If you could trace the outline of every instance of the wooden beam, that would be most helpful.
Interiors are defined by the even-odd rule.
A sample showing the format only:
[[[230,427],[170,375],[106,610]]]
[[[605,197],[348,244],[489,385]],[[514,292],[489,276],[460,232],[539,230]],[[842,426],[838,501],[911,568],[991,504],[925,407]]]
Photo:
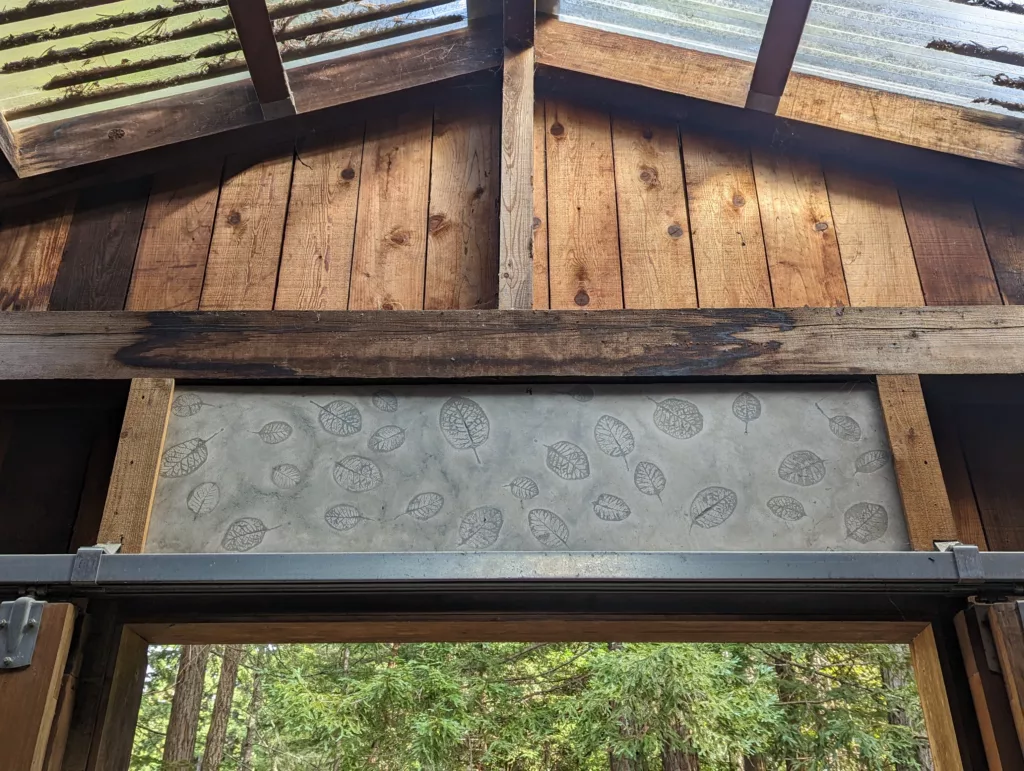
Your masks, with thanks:
[[[98,731],[89,767],[90,771],[103,771],[129,768],[136,725],[143,695],[148,659],[148,642],[130,628],[122,626],[112,667],[106,684],[102,718],[97,725]]]
[[[74,606],[68,603],[51,603],[44,608],[32,661],[28,667],[0,674],[0,761],[1,767],[23,771],[42,771],[74,625]]]
[[[747,108],[775,114],[789,77],[806,23],[812,0],[773,0],[762,37],[746,102]]]
[[[0,314],[0,369],[6,379],[123,379],[135,377],[246,378],[330,378],[625,377],[649,379],[690,376],[748,376],[1024,373],[1024,306],[977,307],[621,310],[612,312],[546,311],[98,312]]]
[[[274,29],[265,0],[228,0],[230,12],[252,82],[265,119],[271,119],[295,114],[296,110],[274,33]]]
[[[878,376],[877,383],[893,456],[893,462],[900,491],[912,550],[932,550],[936,541],[957,541],[957,529],[943,479],[919,378],[916,374]]]
[[[912,664],[914,669],[929,741],[931,747],[935,771],[962,771],[963,767],[957,735],[953,720],[934,629],[929,625],[914,638],[910,645]]]
[[[521,51],[534,46],[536,11],[536,0],[503,0],[503,36],[504,46],[513,51]]]
[[[20,176],[17,154],[17,145],[13,134],[7,121],[2,112],[0,112],[0,151],[10,164],[15,173]]]
[[[996,603],[989,608],[989,620],[1003,676],[1020,746],[1024,752],[1024,600],[1018,599],[1013,602]]]
[[[533,255],[534,67],[534,48],[529,47],[517,51],[506,48],[503,76],[501,140],[501,176],[499,222],[499,308],[527,310],[533,308]]]
[[[174,380],[141,378],[132,381],[121,434],[98,537],[99,543],[120,543],[122,553],[142,553],[145,544],[167,424],[169,418],[174,387]]]

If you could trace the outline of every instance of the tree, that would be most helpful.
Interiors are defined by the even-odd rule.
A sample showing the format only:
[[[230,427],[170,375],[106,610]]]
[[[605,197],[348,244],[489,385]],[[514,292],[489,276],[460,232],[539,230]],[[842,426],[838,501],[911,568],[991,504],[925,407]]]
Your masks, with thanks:
[[[226,645],[223,652],[223,657],[213,711],[204,749],[202,771],[219,771],[223,757],[225,741],[230,713],[235,690],[239,664],[244,650],[243,645]]]
[[[260,711],[262,704],[262,692],[261,671],[265,650],[261,647],[257,647],[253,664],[252,685],[245,736],[242,745],[238,767],[238,771],[252,771],[252,765],[253,749],[257,731]]]
[[[164,744],[163,765],[169,771],[191,771],[195,766],[195,746],[207,664],[211,646],[195,646],[185,646],[181,649],[180,660],[174,687],[174,695]]]

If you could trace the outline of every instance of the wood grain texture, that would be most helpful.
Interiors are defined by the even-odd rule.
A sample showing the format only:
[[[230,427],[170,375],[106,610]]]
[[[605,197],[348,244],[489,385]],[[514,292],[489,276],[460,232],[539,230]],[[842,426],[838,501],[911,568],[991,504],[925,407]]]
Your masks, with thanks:
[[[620,118],[613,118],[613,146],[624,301],[627,308],[691,308],[697,306],[697,296],[677,126],[670,124],[647,124]]]
[[[428,201],[431,170],[432,114],[429,110],[419,110],[398,116],[371,121],[367,124],[357,218],[349,305],[350,309],[414,310],[423,308]]]
[[[777,307],[799,307],[805,305],[819,307],[850,305],[823,172],[819,163],[809,158],[786,155],[756,147],[751,153],[773,297]]]
[[[273,307],[294,158],[293,146],[289,145],[255,160],[242,156],[229,157],[226,163],[200,303],[202,310],[268,310]]]
[[[121,435],[98,537],[98,543],[120,543],[122,553],[141,553],[144,548],[148,531],[150,515],[174,388],[174,380],[142,378],[132,380]]]
[[[912,375],[880,376],[876,380],[886,425],[912,549],[929,551],[934,549],[934,542],[957,540],[958,535],[932,434],[919,376]]]
[[[126,306],[130,310],[196,310],[199,306],[220,191],[222,164],[216,164],[210,169],[163,172],[154,178],[136,255]]]
[[[754,68],[752,63],[692,50],[679,46],[657,42],[549,18],[538,21],[535,44],[538,64],[625,82],[678,94],[742,107],[745,103]]]
[[[534,71],[535,51],[532,46],[516,52],[506,48],[503,75],[501,123],[501,170],[499,220],[500,267],[499,278],[499,307],[506,309],[528,309],[533,307],[533,233],[534,140]]]
[[[1012,715],[1016,728],[1020,747],[1024,752],[1024,627],[1017,602],[995,603],[989,607],[989,620],[993,638],[997,651]]]
[[[926,303],[930,305],[961,305],[1000,304],[1002,300],[973,203],[970,199],[960,197],[952,190],[931,194],[912,189],[902,189],[900,197]]]
[[[957,539],[966,544],[976,545],[982,551],[988,550],[987,540],[962,445],[956,410],[954,406],[941,403],[933,405],[938,417],[931,423],[935,443],[957,531]]]
[[[83,192],[79,197],[69,231],[68,239],[50,298],[49,310],[123,310],[131,278],[150,189],[150,179],[143,179]]]
[[[74,195],[64,195],[51,200],[4,211],[0,220],[0,310],[46,310],[67,241],[76,199]]]
[[[772,307],[773,303],[763,235],[750,153],[747,148],[726,141],[684,133],[682,144],[697,290],[700,306],[710,308],[735,307]]]
[[[548,202],[549,286],[551,309],[620,309],[623,305],[610,119],[607,114],[560,102],[548,101],[545,106],[547,127],[546,148]]]
[[[911,659],[914,670],[932,756],[935,771],[960,771],[963,767],[955,727],[953,721],[934,630],[928,625],[910,644]]]
[[[1024,420],[1017,405],[978,404],[965,411],[959,423],[960,435],[989,549],[995,551],[1024,551],[1024,518],[1020,517],[1021,505],[1024,500],[1024,486],[1020,471],[1024,458],[1024,448],[1019,438],[1024,430]]]
[[[1008,304],[1024,305],[1024,196],[1019,197],[1005,196],[998,198],[980,195],[975,202],[989,252],[1004,302]]]
[[[22,771],[38,771],[42,770],[74,624],[74,606],[69,603],[50,603],[44,608],[31,665],[26,668],[4,672],[0,677],[0,744],[3,748],[3,767]]]
[[[128,768],[131,760],[133,741],[144,688],[147,668],[147,642],[128,627],[122,627],[111,672],[105,684],[105,702],[89,768],[96,771]]]
[[[853,174],[843,170],[829,168],[826,173],[829,196],[850,300],[854,306],[922,306],[924,301],[913,252],[897,190],[891,183]]]
[[[532,222],[533,236],[532,256],[533,260],[532,309],[550,309],[549,282],[549,257],[547,211],[548,200],[547,195],[546,132],[545,104],[543,100],[537,99],[534,106],[533,131],[533,218]]]
[[[1024,168],[1024,120],[1008,116],[995,116],[970,108],[944,104],[799,73],[791,73],[777,112],[781,117],[937,151]]]
[[[345,310],[348,304],[358,199],[362,168],[364,125],[360,123],[339,132],[301,142],[297,147],[274,308],[286,310]]]
[[[304,622],[300,621],[276,622],[149,623],[132,625],[132,629],[152,644],[322,643],[390,641],[412,642],[445,641],[525,641],[534,642],[615,640],[644,642],[858,642],[907,644],[926,626],[917,621],[851,622],[793,621],[740,621],[725,618],[701,619],[681,617],[625,617],[575,616],[570,619],[507,614],[497,617],[441,614],[435,617],[363,618],[341,621]]]
[[[493,106],[486,101],[440,105],[435,109],[427,228],[424,308],[430,309],[496,308],[499,301],[499,223],[495,219],[499,195],[499,155],[500,129]],[[526,225],[532,200],[527,197]]]
[[[695,309],[579,314],[573,311],[347,312],[134,313],[4,314],[0,319],[0,359],[7,379],[175,377],[242,379],[307,377],[316,378],[634,377],[827,375],[1024,373],[1024,309],[1014,306],[887,309]]]

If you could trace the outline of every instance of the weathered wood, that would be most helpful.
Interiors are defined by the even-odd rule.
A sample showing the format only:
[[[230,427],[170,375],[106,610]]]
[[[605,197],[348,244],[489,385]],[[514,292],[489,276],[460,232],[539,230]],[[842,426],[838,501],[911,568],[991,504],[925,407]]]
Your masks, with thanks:
[[[776,307],[821,307],[850,305],[824,177],[820,164],[810,158],[787,155],[756,147],[752,152],[753,165],[773,298]]]
[[[429,309],[497,308],[499,291],[498,268],[498,225],[494,215],[499,195],[499,126],[492,103],[474,101],[470,103],[441,104],[435,110],[431,159],[429,203],[427,226],[424,308]]]
[[[499,277],[499,307],[506,309],[528,309],[533,307],[533,247],[533,210],[535,177],[534,162],[534,124],[535,118],[534,81],[534,50],[532,46],[533,17],[531,13],[529,28],[531,36],[529,43],[523,43],[522,50],[506,50],[503,74],[501,124],[501,169],[499,221],[500,266]],[[507,17],[510,4],[515,5],[514,0],[505,0]],[[533,0],[528,1],[527,5],[533,10]]]
[[[294,157],[293,146],[289,144],[259,158],[239,157],[227,158],[200,304],[202,310],[270,310],[273,306]]]
[[[955,726],[953,720],[934,629],[929,625],[915,637],[910,644],[911,658],[932,754],[935,771],[961,771],[963,767]]]
[[[1,112],[0,115],[0,152],[8,162],[15,173],[18,174],[18,162],[16,141],[8,123]]]
[[[50,603],[44,608],[31,665],[22,669],[4,672],[0,676],[0,746],[3,754],[2,761],[4,767],[21,771],[38,771],[42,770],[74,625],[74,606],[68,603]]]
[[[682,143],[698,299],[701,307],[711,308],[738,307],[769,307],[773,305],[761,222],[749,148],[702,136],[683,134]]]
[[[170,171],[156,176],[151,190],[136,254],[126,306],[127,310],[196,310],[199,306],[220,189],[222,162],[200,170]]]
[[[678,133],[676,125],[644,123],[613,117],[613,145],[624,303],[626,308],[692,308],[698,305]]]
[[[955,406],[940,401],[934,408],[937,419],[931,422],[933,435],[957,531],[957,539],[963,543],[975,545],[982,551],[988,550],[988,544],[964,453],[958,422],[958,415]]]
[[[973,374],[1024,373],[1024,308],[1002,306],[969,308],[733,309],[671,310],[581,314],[555,311],[365,312],[112,313],[6,314],[0,316],[0,367],[7,379],[171,377],[209,378],[332,377],[357,378],[606,377],[739,376],[889,374]]]
[[[423,308],[432,129],[432,113],[421,109],[398,116],[370,121],[367,125],[355,236],[349,304],[350,309],[414,310]]]
[[[912,189],[902,189],[900,197],[926,303],[930,305],[963,305],[1000,304],[1002,300],[973,203],[968,199],[960,198],[952,189],[930,194]]]
[[[46,310],[69,233],[75,202],[75,195],[65,195],[53,200],[5,211],[0,226],[0,310]]]
[[[1022,494],[1020,469],[1024,460],[1024,447],[1019,438],[1024,428],[1024,420],[1018,404],[974,404],[963,412],[959,425],[961,439],[989,549],[995,551],[1024,551],[1024,519],[1020,515],[1024,494]]]
[[[144,689],[147,666],[147,642],[128,627],[122,627],[111,672],[105,683],[105,698],[93,751],[89,767],[90,771],[103,771],[129,768],[135,729]]]
[[[173,379],[134,379],[131,386],[123,426],[98,537],[99,543],[120,543],[122,553],[141,553],[145,545],[161,456],[174,388]]]
[[[144,179],[132,183],[108,186],[99,190],[85,191],[79,198],[71,223],[67,242],[50,299],[49,310],[119,310],[124,309],[149,194],[150,180]]]
[[[297,148],[279,272],[274,307],[283,310],[345,310],[348,302],[358,198],[362,169],[364,126],[361,122],[342,131],[300,143]]]
[[[273,118],[296,113],[291,94],[266,2],[262,0],[228,0],[232,20],[245,58],[245,62],[265,118]]]
[[[697,51],[678,46],[605,31],[595,28],[549,18],[538,21],[536,32],[537,64],[587,74],[740,107],[745,103],[754,68],[752,63]]]
[[[549,259],[547,213],[546,117],[544,100],[536,99],[534,109],[533,132],[533,176],[532,259],[533,263],[532,284],[532,309],[550,309],[549,280]]]
[[[804,29],[812,0],[790,0],[786,2],[772,2],[761,40],[745,107],[775,114],[789,77]]]
[[[392,618],[347,618],[343,621],[321,622],[300,621],[247,623],[243,622],[149,623],[132,625],[132,629],[151,644],[323,643],[388,641],[403,642],[460,642],[518,640],[528,639],[535,642],[574,641],[712,642],[830,642],[907,644],[920,634],[927,624],[916,621],[745,621],[723,618],[574,616],[570,619],[507,614],[495,618],[441,614],[435,617],[415,616]]]
[[[997,651],[1012,715],[1014,721],[1021,750],[1024,751],[1024,620],[1020,607],[1020,597],[1015,601],[995,604],[989,607],[988,615],[992,634]]]
[[[1004,302],[1008,304],[1024,305],[1024,218],[1020,215],[1024,207],[1024,197],[1004,196],[1000,198],[983,194],[976,199],[976,207]]]
[[[957,528],[954,520],[933,439],[919,377],[912,375],[882,376],[877,378],[878,390],[889,438],[897,480],[900,490],[911,547],[915,550],[932,550],[936,541],[957,541]]]
[[[549,277],[551,308],[605,310],[623,307],[610,118],[608,114],[577,107],[563,102],[548,102],[545,107],[547,126],[546,152],[548,200]]]
[[[1022,771],[1024,767],[1024,756],[1018,742],[1007,692],[1003,679],[998,672],[993,670],[986,652],[986,644],[993,644],[988,618],[988,607],[972,605],[956,615],[955,625],[966,669],[989,769],[993,771]],[[989,634],[989,641],[983,638]]]

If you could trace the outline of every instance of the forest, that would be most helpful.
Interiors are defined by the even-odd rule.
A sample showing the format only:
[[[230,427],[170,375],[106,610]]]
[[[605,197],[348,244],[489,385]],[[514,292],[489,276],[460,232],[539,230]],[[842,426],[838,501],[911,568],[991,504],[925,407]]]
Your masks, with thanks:
[[[352,771],[370,769],[385,771],[810,771],[816,769],[931,769],[931,761],[907,647],[899,645],[591,643],[410,643],[187,646],[151,646],[142,707],[136,731],[131,768],[140,771]]]

